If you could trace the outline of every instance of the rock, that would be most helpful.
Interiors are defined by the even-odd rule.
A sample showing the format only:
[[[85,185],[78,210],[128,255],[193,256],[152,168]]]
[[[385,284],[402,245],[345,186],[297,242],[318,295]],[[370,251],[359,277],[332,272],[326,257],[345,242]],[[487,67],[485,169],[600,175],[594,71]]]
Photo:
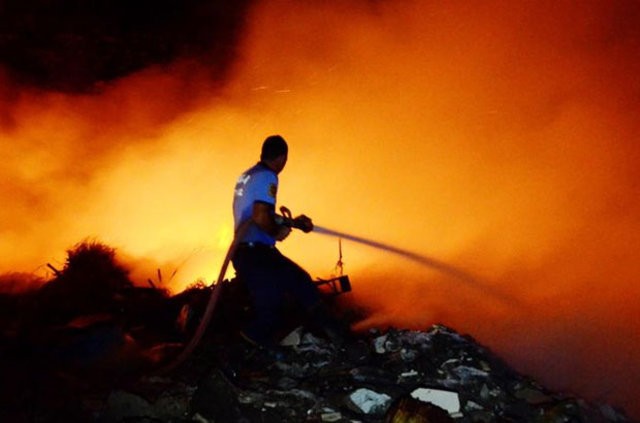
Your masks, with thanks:
[[[129,392],[118,390],[111,393],[107,401],[107,409],[103,416],[102,421],[107,422],[118,422],[133,418],[151,418],[166,421],[181,419],[185,419],[189,414],[192,394],[192,390],[184,387],[182,391],[176,391],[174,386],[171,391],[163,392],[155,401],[151,402],[139,395]]]
[[[229,381],[221,371],[216,370],[203,379],[193,397],[191,405],[191,412],[200,416],[208,421],[237,421],[241,415],[240,408],[241,401],[247,401],[233,385]],[[249,403],[255,400],[248,399]]]
[[[457,393],[449,391],[425,388],[419,388],[411,392],[411,397],[423,402],[430,403],[443,409],[456,418],[461,416],[460,409],[460,401]]]
[[[391,397],[383,393],[379,393],[365,388],[360,388],[349,395],[350,404],[351,404],[360,412],[364,414],[383,414],[388,407],[391,401]]]
[[[327,412],[323,412],[320,416],[322,422],[338,422],[343,419],[342,418],[342,414],[340,412],[332,411],[325,411]]]
[[[536,405],[543,404],[552,401],[552,398],[548,395],[545,394],[542,390],[535,387],[530,386],[526,386],[519,384],[516,389],[513,395],[517,398],[525,400],[528,404]]]
[[[280,346],[295,346],[300,345],[302,341],[303,329],[302,327],[298,327],[291,332],[280,341]]]

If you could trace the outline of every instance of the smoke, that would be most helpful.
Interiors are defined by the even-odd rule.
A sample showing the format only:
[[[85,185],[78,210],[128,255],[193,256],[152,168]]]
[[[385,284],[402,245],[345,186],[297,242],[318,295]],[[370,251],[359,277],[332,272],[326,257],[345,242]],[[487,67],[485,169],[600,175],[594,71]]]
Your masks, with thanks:
[[[369,239],[333,230],[319,226],[314,226],[314,232],[335,237],[340,240],[344,239],[395,255],[417,263],[429,269],[435,270],[444,274],[475,289],[479,290],[482,294],[502,301],[510,305],[516,305],[517,299],[507,296],[503,293],[487,287],[485,283],[462,269],[429,257]]]
[[[326,2],[273,0],[256,3],[245,16],[246,28],[223,85],[202,61],[183,59],[137,71],[102,85],[96,94],[67,94],[3,84],[0,198],[10,206],[0,210],[2,272],[36,270],[81,239],[94,236],[129,256],[141,281],[155,277],[158,267],[175,291],[201,277],[211,282],[232,236],[230,204],[234,179],[258,158],[260,141],[269,134],[280,133],[290,142],[290,160],[280,179],[279,200],[297,213],[309,214],[318,224],[355,237],[343,241],[344,263],[355,290],[349,296],[372,313],[363,324],[422,328],[437,321],[469,333],[504,356],[512,364],[555,388],[619,404],[636,415],[640,366],[636,363],[640,261],[639,145],[640,73],[640,7],[636,1],[557,1],[487,2],[477,4],[406,1],[345,1],[327,7]],[[294,233],[281,248],[318,277],[332,271],[338,248],[334,238]],[[427,257],[472,275],[487,288],[515,299],[508,304],[449,275],[355,241],[369,238],[393,249]]]
[[[0,227],[5,270],[18,266],[24,271],[33,271],[34,259],[49,260],[54,246],[61,252],[85,237],[100,236],[101,229],[95,215],[86,216],[104,194],[103,178],[111,178],[110,173],[131,155],[151,159],[167,146],[161,140],[163,127],[186,109],[192,108],[200,100],[192,94],[199,89],[211,93],[206,79],[198,76],[199,69],[187,62],[177,64],[168,69],[151,68],[129,77],[122,83],[115,83],[102,95],[68,95],[35,89],[25,90],[11,100],[6,109],[10,125],[3,127],[3,141],[0,147],[3,156],[1,195],[11,206],[0,210]],[[116,184],[112,188],[124,192],[131,181],[111,181]],[[173,76],[173,72],[180,75],[190,74],[200,80],[194,87],[194,81]]]

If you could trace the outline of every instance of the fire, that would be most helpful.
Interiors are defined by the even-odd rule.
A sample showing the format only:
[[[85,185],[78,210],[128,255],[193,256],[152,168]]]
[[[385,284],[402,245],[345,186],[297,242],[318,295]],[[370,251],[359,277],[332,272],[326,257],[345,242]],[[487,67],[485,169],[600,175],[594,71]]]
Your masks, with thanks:
[[[4,99],[0,196],[7,205],[0,212],[2,271],[46,271],[45,262],[61,263],[65,249],[84,238],[95,237],[127,256],[141,284],[160,269],[165,287],[178,291],[198,279],[214,281],[231,238],[231,196],[235,178],[257,159],[261,140],[277,132],[290,142],[290,161],[281,176],[279,201],[297,213],[309,214],[319,225],[434,257],[477,276],[485,290],[365,246],[343,241],[345,269],[354,284],[353,298],[373,312],[366,324],[420,327],[439,320],[474,335],[529,373],[557,386],[595,397],[603,394],[632,408],[640,372],[636,359],[638,324],[636,305],[640,292],[635,281],[640,273],[637,182],[640,48],[636,2],[542,3],[426,4],[422,2],[341,2],[340,6],[284,1],[262,1],[253,9],[232,80],[221,89],[207,80],[206,73],[192,63],[178,62],[166,69],[151,68],[105,86],[100,95],[65,95],[30,91]],[[329,276],[338,257],[337,239],[295,232],[281,248],[316,276]],[[513,303],[497,300],[488,289],[508,294]]]

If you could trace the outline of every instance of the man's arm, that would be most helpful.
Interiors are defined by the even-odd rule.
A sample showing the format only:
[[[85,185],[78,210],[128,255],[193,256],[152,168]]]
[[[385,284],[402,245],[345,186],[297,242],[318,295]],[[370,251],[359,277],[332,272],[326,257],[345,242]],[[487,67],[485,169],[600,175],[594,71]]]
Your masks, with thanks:
[[[260,201],[254,202],[252,212],[252,219],[257,226],[267,233],[275,238],[276,240],[281,241],[287,237],[291,231],[291,227],[286,225],[280,224],[275,219],[276,215],[272,205]]]

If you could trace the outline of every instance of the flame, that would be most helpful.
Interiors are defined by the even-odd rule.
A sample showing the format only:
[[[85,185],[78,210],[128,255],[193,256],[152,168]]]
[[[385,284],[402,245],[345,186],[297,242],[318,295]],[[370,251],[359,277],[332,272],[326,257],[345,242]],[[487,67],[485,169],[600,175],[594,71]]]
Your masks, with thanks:
[[[633,1],[533,2],[467,4],[419,2],[341,2],[337,5],[279,0],[256,3],[250,15],[233,79],[221,89],[207,79],[207,73],[193,63],[178,61],[169,68],[150,68],[105,86],[101,95],[66,95],[32,91],[7,94],[2,107],[2,158],[0,197],[9,206],[0,210],[0,272],[47,272],[43,263],[61,261],[64,250],[85,237],[96,237],[128,256],[137,279],[143,281],[162,269],[164,287],[177,291],[198,279],[214,280],[231,238],[231,194],[236,177],[258,159],[259,145],[266,135],[280,133],[290,142],[290,160],[281,177],[279,201],[298,213],[309,214],[319,225],[432,257],[457,266],[518,301],[508,305],[447,276],[362,245],[343,241],[344,264],[354,286],[353,299],[373,313],[365,324],[423,328],[438,321],[469,332],[527,372],[556,387],[623,404],[635,413],[640,367],[634,357],[637,350],[640,249],[638,180],[640,63],[639,8]],[[283,251],[319,277],[330,274],[338,257],[337,239],[294,233],[282,246]]]

